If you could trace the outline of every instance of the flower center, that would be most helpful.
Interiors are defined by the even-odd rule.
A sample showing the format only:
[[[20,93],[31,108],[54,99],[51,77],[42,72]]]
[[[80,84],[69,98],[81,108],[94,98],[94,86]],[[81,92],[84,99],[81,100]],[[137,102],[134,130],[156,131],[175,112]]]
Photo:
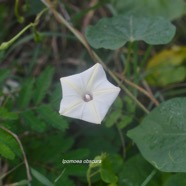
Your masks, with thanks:
[[[83,100],[86,102],[89,102],[90,101],[94,98],[93,97],[91,94],[87,93],[83,96]]]

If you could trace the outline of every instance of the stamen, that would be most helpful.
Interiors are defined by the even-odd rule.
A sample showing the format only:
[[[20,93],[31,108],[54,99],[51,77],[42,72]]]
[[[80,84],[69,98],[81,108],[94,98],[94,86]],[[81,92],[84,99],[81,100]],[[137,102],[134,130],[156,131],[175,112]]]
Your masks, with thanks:
[[[90,101],[94,98],[93,97],[91,94],[87,93],[83,96],[83,100],[86,102],[89,102]]]

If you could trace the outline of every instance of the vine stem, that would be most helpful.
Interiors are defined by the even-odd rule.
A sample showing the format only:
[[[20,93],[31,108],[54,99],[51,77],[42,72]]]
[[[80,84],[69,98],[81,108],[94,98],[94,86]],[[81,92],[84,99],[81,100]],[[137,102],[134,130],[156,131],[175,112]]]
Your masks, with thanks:
[[[8,41],[1,43],[0,48],[0,50],[4,50],[8,48],[10,46],[23,34],[29,29],[32,27],[35,29],[35,28],[39,22],[39,20],[42,15],[47,9],[46,7],[45,9],[44,9],[39,13],[35,19],[35,20],[34,22],[29,24],[25,27],[17,34],[11,39]]]
[[[22,153],[24,159],[25,169],[26,167],[26,172],[28,180],[29,181],[33,180],[32,179],[28,163],[25,152],[23,148],[22,144],[17,135],[8,129],[2,126],[0,126],[1,129],[8,133],[14,138],[15,138],[15,139],[18,143]]]
[[[145,95],[150,98],[153,103],[157,106],[159,105],[159,103],[157,99],[153,96],[152,92],[148,91],[147,91],[143,88],[132,82],[126,79],[126,78],[119,74],[115,73],[116,76],[127,84],[141,92]],[[143,83],[144,85],[144,82]]]
[[[51,2],[50,0],[41,0],[49,9],[54,15],[55,17],[60,23],[65,25],[78,39],[84,46],[86,48],[90,55],[96,63],[100,63],[109,74],[115,81],[132,100],[146,113],[148,114],[149,112],[141,102],[137,100],[137,98],[129,91],[127,87],[125,87],[122,83],[114,74],[104,63],[100,58],[90,47],[85,38],[82,34],[82,33],[77,30],[68,22],[64,19],[62,15],[57,12],[54,6]]]
[[[121,130],[116,123],[116,127],[120,137],[122,148],[122,153],[124,160],[126,158],[126,154],[125,145],[125,139]]]

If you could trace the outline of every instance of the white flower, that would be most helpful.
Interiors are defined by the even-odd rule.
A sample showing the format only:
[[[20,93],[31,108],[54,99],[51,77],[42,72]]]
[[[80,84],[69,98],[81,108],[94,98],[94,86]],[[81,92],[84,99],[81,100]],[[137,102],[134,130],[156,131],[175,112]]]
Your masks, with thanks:
[[[61,83],[62,87],[63,97],[60,104],[60,108],[59,113],[62,115],[74,118],[79,119],[93,123],[100,124],[102,120],[103,120],[111,105],[114,101],[120,92],[120,88],[115,86],[108,81],[105,73],[101,64],[97,64],[85,71],[84,72],[66,77],[60,78]]]

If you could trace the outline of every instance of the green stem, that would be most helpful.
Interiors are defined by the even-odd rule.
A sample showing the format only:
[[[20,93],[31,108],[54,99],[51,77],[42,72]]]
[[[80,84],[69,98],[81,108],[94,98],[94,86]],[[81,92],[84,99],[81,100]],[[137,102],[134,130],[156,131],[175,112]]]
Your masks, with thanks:
[[[132,50],[133,42],[129,42],[128,50],[127,55],[125,66],[123,73],[124,75],[127,74],[125,75],[130,75],[131,70],[130,67],[131,56]]]
[[[100,170],[98,170],[91,174],[91,169],[90,166],[87,172],[87,178],[88,186],[91,186],[91,177],[92,177],[100,172]]]
[[[133,65],[134,79],[134,81],[137,85],[139,82],[139,76],[138,61],[138,44],[136,41],[134,44],[134,50]]]
[[[99,173],[101,171],[99,170],[96,171],[89,176],[90,178]]]
[[[23,156],[24,160],[24,162],[26,170],[27,178],[29,182],[32,180],[32,179],[29,166],[26,155],[21,142],[16,134],[11,131],[3,126],[0,126],[0,128],[11,135],[17,142],[19,146]]]
[[[0,176],[0,180],[4,179],[5,176],[6,178],[6,176],[14,171],[23,164],[23,162],[14,167],[12,169]]]
[[[54,180],[55,184],[57,183],[60,178],[61,178],[64,173],[66,169],[64,168],[59,176]]]
[[[155,168],[150,174],[144,181],[141,185],[142,186],[146,186],[156,173],[157,171]]]
[[[144,67],[145,63],[150,55],[151,49],[152,49],[152,45],[149,45],[147,49],[143,58],[140,66],[143,67]]]
[[[19,0],[16,0],[15,3],[14,10],[15,16],[16,16],[19,23],[23,23],[24,21],[24,17],[20,16],[19,13],[18,8],[19,10]]]
[[[15,36],[10,40],[7,42],[3,42],[0,46],[0,50],[5,50],[6,49],[14,43],[21,35],[31,27],[35,24],[33,23],[31,23],[24,28]]]
[[[10,46],[23,34],[31,27],[34,27],[35,28],[39,22],[39,19],[41,16],[47,9],[43,9],[37,16],[34,22],[35,23],[31,23],[22,29],[18,34],[8,41],[7,42],[3,42],[0,46],[0,50],[4,50],[8,48]]]
[[[91,186],[91,180],[90,173],[91,171],[90,166],[87,171],[87,178],[88,186]]]
[[[125,141],[124,137],[122,133],[122,131],[118,126],[116,123],[116,127],[118,131],[120,137],[122,148],[122,152],[124,160],[126,157],[125,143]]]

